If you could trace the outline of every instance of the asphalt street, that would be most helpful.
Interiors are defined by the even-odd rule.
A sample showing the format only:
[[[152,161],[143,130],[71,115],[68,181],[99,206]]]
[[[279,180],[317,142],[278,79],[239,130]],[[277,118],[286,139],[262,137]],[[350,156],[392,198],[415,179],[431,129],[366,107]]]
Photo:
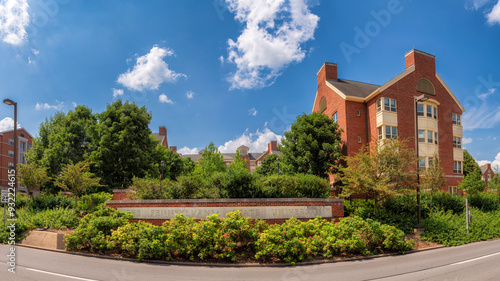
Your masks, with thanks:
[[[81,256],[16,246],[16,273],[8,272],[9,265],[7,265],[9,249],[8,245],[0,245],[0,280],[35,280],[39,281],[52,280],[83,280],[87,281],[102,280],[124,281],[147,280],[215,280],[219,281],[228,280],[277,280],[290,281],[313,280],[445,280],[500,280],[500,240],[482,242],[456,247],[435,249],[405,255],[371,258],[360,260],[290,267],[223,267],[191,266],[142,263]]]

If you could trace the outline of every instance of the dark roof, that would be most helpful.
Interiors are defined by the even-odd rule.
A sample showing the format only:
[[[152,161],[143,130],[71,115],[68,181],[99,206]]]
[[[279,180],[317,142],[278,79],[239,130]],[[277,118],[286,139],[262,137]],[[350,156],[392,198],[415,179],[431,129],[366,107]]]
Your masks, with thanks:
[[[326,81],[346,95],[349,96],[364,98],[381,86],[377,85],[344,79],[333,80],[328,80]]]
[[[165,137],[165,135],[161,135],[158,133],[153,133],[154,136],[156,140],[157,140],[161,143],[163,143],[163,141]]]

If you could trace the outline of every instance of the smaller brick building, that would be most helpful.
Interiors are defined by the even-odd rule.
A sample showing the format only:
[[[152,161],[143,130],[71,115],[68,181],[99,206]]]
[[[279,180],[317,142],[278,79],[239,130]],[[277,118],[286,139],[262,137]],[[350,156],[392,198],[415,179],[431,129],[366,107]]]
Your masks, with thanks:
[[[14,130],[9,130],[7,131],[0,132],[0,186],[2,190],[8,187],[8,170],[14,168]],[[26,164],[25,154],[31,147],[33,138],[27,130],[23,128],[19,128],[17,131],[18,147],[18,157],[17,164]],[[22,191],[26,189],[19,185],[19,190]]]
[[[488,185],[492,178],[494,177],[495,173],[492,168],[491,165],[492,164],[486,164],[482,166],[481,167],[482,178],[485,182],[486,189],[487,187],[488,189]]]
[[[270,154],[283,155],[278,149],[277,145],[277,141],[272,141],[268,144],[268,148],[265,152],[259,153],[249,152],[249,148],[243,145],[237,148],[237,150],[246,162],[248,171],[253,172],[255,171],[256,167],[260,166],[262,161],[264,157]],[[229,166],[234,160],[234,153],[222,153],[224,161],[226,166]],[[181,155],[181,157],[188,158],[192,160],[197,163],[202,156],[203,150],[196,154],[191,154]]]

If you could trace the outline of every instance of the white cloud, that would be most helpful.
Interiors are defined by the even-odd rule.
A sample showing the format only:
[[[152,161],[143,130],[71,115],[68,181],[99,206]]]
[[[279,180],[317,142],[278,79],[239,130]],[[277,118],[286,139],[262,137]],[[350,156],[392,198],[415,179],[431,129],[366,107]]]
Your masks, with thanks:
[[[186,97],[189,99],[193,99],[194,97],[194,95],[195,93],[191,91],[189,91],[186,93]]]
[[[256,116],[258,112],[253,106],[249,111],[249,115]]]
[[[237,65],[237,70],[229,79],[231,85],[230,89],[244,89],[261,88],[270,85],[290,63],[302,61],[305,56],[305,51],[301,49],[302,44],[314,38],[314,34],[319,18],[310,12],[305,0],[226,0],[229,11],[235,14],[235,19],[244,24],[244,29],[235,43],[232,39],[228,40],[228,61]]]
[[[175,82],[180,77],[186,77],[186,75],[176,72],[168,68],[168,64],[162,59],[167,56],[171,56],[175,53],[167,48],[161,48],[155,45],[148,54],[137,58],[136,64],[132,70],[128,69],[125,73],[119,75],[117,82],[121,84],[129,89],[138,91],[151,90],[157,90],[162,83],[169,82]]]
[[[491,106],[487,103],[483,101],[481,105],[470,108],[468,108],[463,115],[463,126],[464,130],[486,129],[490,129],[496,126],[500,121],[500,107],[496,108]]]
[[[73,107],[77,107],[77,103],[76,102],[72,102]]]
[[[495,5],[491,11],[491,12],[486,15],[487,20],[490,25],[492,25],[496,23],[500,24],[500,0],[495,4]]]
[[[118,96],[122,96],[124,94],[124,90],[122,89],[118,89],[112,88],[113,94],[113,98],[117,98]]]
[[[184,146],[183,148],[177,150],[177,152],[184,155],[192,154],[196,154],[200,151],[196,148],[191,148],[193,149],[186,147],[188,146]]]
[[[479,9],[489,2],[491,1],[489,0],[468,0],[468,2],[472,2],[465,5],[467,9],[477,10]]]
[[[462,141],[463,144],[468,144],[473,142],[473,139],[471,138],[463,138]]]
[[[173,101],[168,98],[167,95],[163,94],[162,93],[159,97],[159,101],[160,103],[164,103],[173,104]]]
[[[224,145],[219,146],[218,149],[221,153],[232,153],[236,152],[236,149],[242,145],[248,146],[251,152],[263,152],[267,150],[270,141],[277,140],[279,144],[283,136],[276,134],[266,127],[265,127],[262,133],[258,130],[254,133],[245,132],[240,136],[233,140],[228,141],[224,143]]]
[[[481,166],[485,165],[486,164],[491,164],[491,165],[493,169],[500,168],[500,151],[496,156],[494,160],[493,161],[485,160],[481,160],[476,162]]]
[[[37,54],[38,56],[40,52],[38,52],[40,51],[33,48],[32,51],[33,54],[37,56]]]
[[[51,105],[47,103],[37,103],[35,107],[36,110],[50,110],[48,109],[62,110],[64,106],[64,102],[60,102],[56,100],[56,104],[55,105]]]
[[[223,56],[220,56],[219,59],[220,63],[223,64],[225,60]]]
[[[0,132],[4,131],[13,130],[14,128],[14,121],[12,118],[8,117],[4,118],[5,119],[0,120]],[[22,126],[18,123],[17,126],[19,128]]]
[[[5,0],[0,2],[0,38],[6,43],[19,46],[23,44],[26,38],[27,34],[25,29],[28,25],[30,21],[30,17],[28,13],[29,6],[26,0]]]
[[[478,95],[478,98],[482,100],[483,101],[485,101],[488,97],[489,96],[495,93],[497,89],[495,88],[491,88],[486,92],[482,93]]]

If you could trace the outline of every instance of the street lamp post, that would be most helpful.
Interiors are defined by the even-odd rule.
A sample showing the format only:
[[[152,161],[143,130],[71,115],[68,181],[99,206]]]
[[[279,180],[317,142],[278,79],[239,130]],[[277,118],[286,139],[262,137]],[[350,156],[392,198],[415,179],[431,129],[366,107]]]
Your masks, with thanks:
[[[4,99],[3,102],[4,103],[8,105],[13,105],[14,107],[14,168],[15,174],[14,172],[15,177],[14,186],[14,193],[16,196],[17,192],[17,157],[18,159],[17,140],[17,103],[13,101],[10,99]]]
[[[421,197],[420,190],[420,179],[419,164],[420,160],[419,155],[419,141],[418,114],[418,102],[423,102],[429,99],[428,95],[423,94],[415,98],[415,107],[416,139],[416,147],[417,165],[416,163],[417,169],[417,202],[418,222],[416,228],[416,232],[419,234],[423,233],[424,229],[421,223],[421,205],[420,201]]]
[[[280,161],[279,157],[276,157],[277,169],[278,175],[279,177],[279,167]]]

